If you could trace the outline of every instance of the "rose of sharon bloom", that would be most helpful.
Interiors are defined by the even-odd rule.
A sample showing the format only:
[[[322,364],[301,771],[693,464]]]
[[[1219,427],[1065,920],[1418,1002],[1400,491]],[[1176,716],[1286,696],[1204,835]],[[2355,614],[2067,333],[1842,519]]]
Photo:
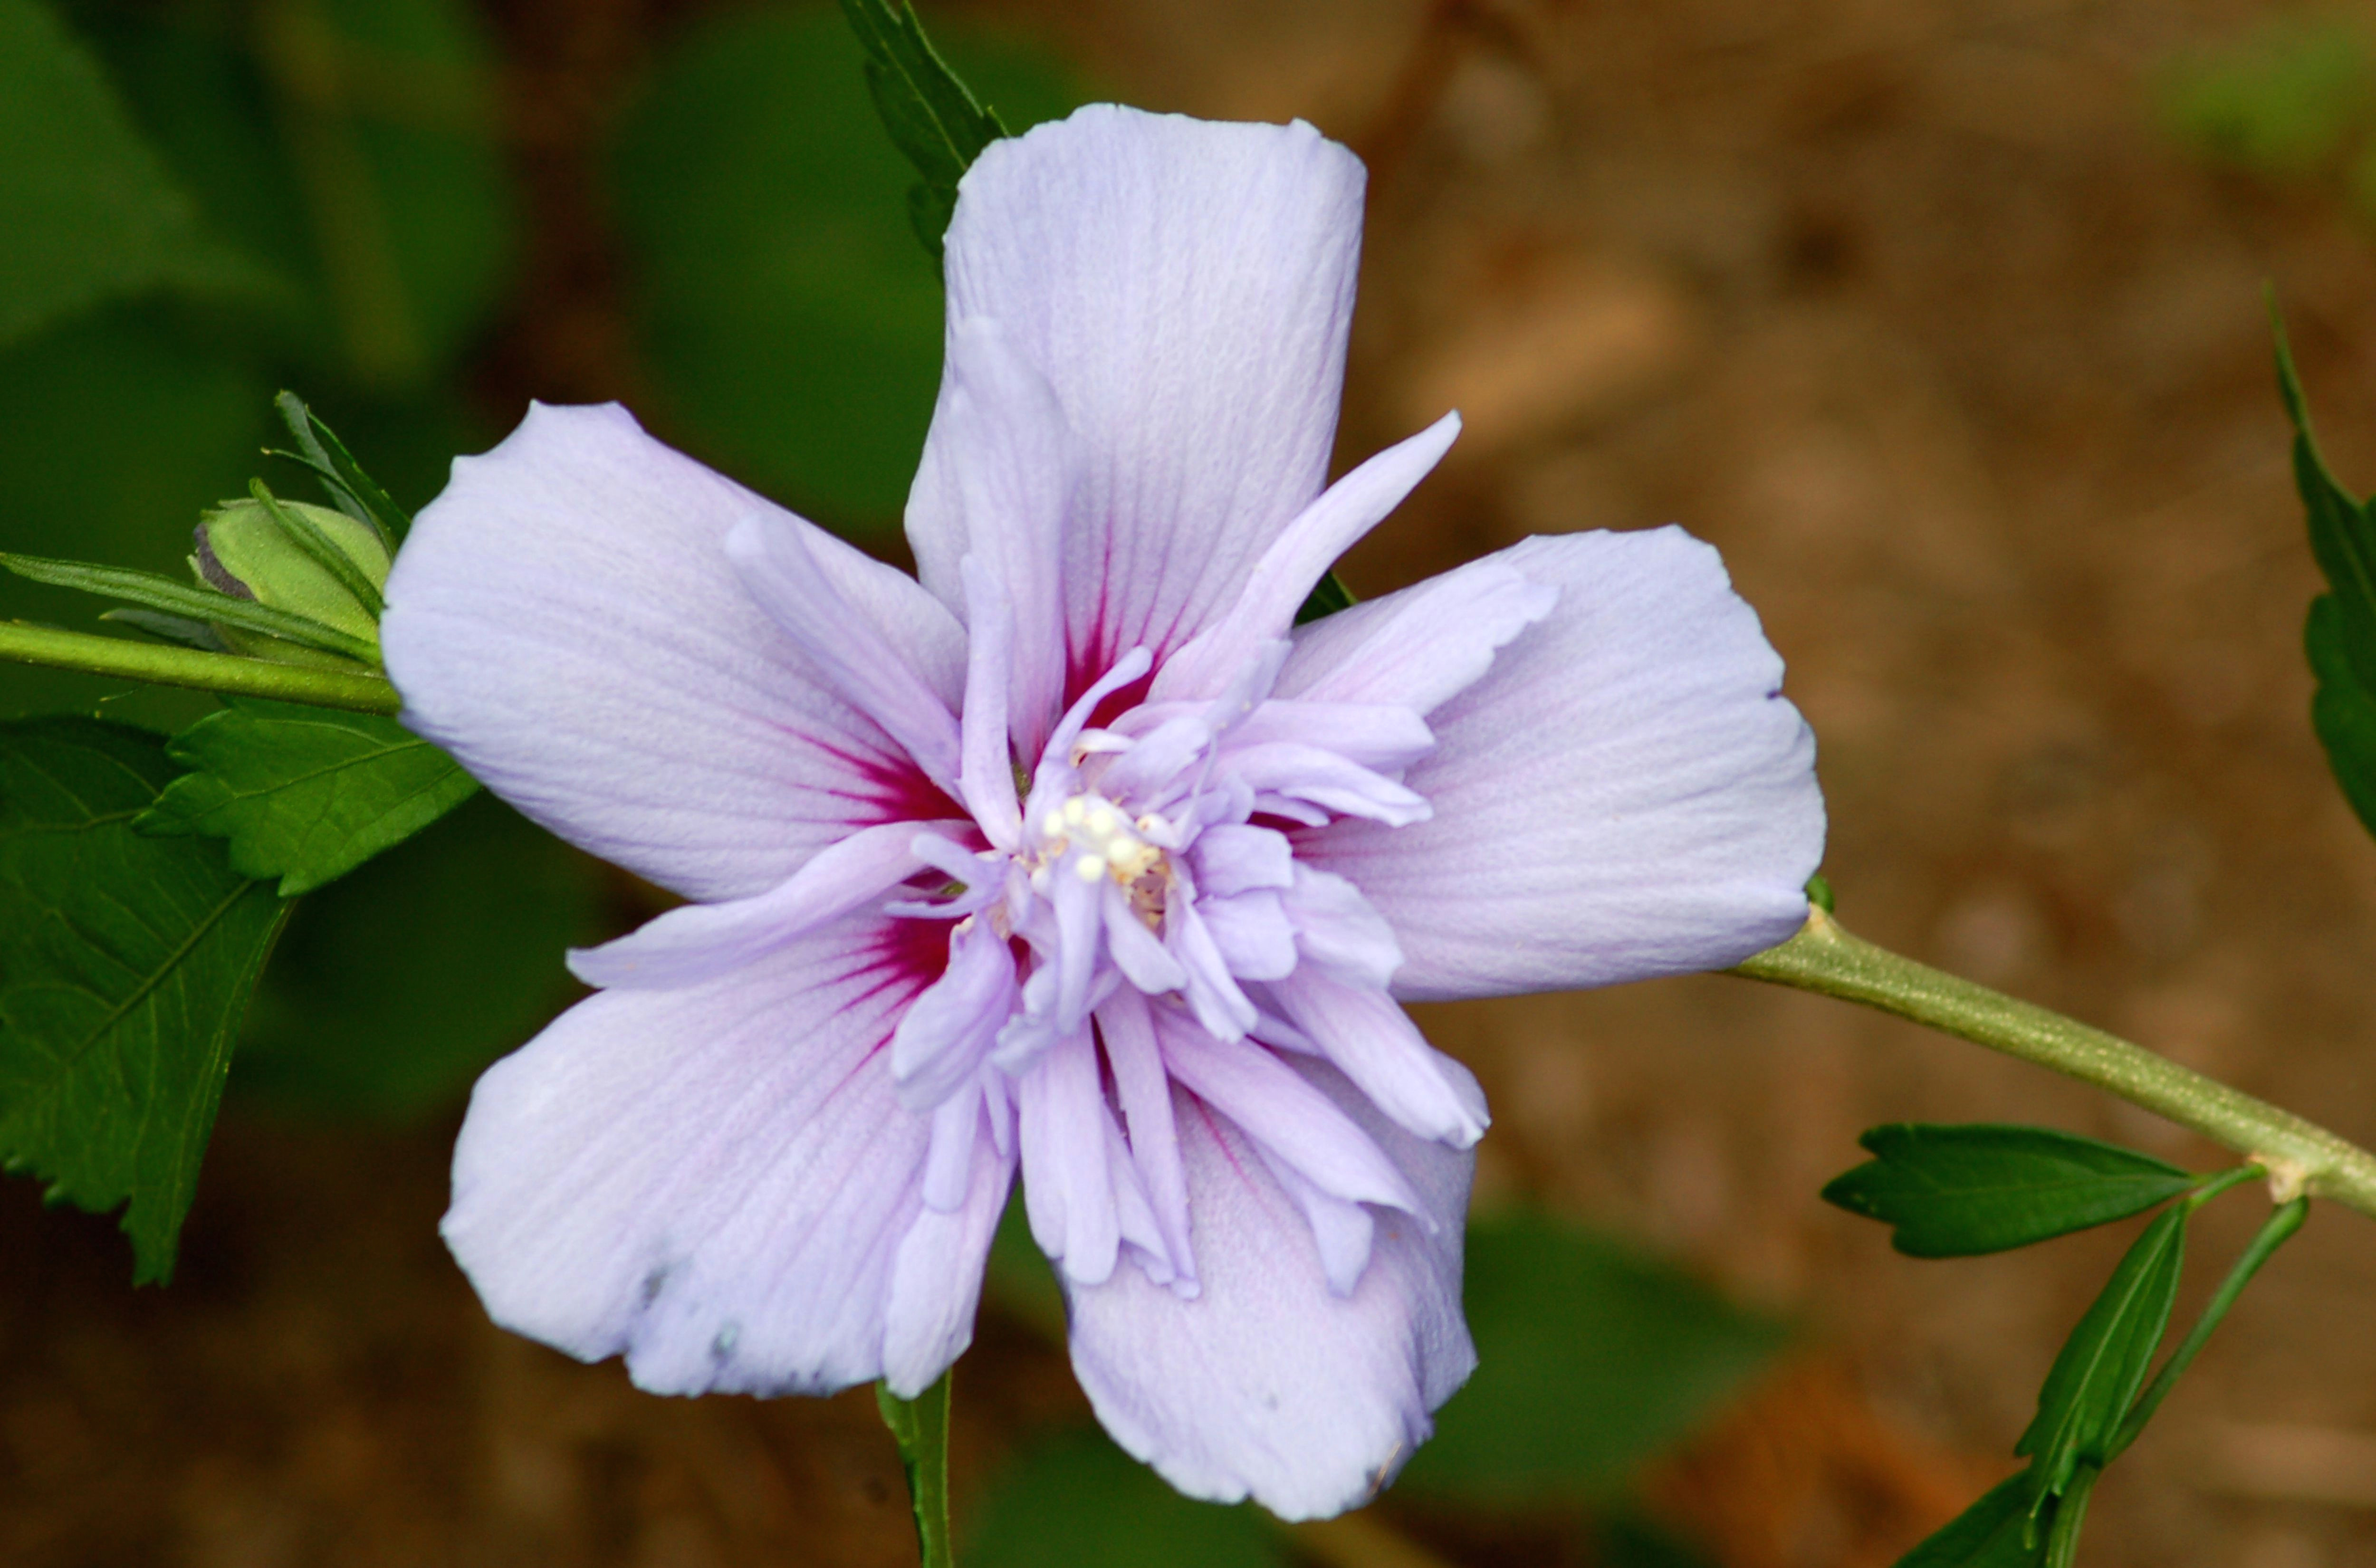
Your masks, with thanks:
[[[497,1323],[589,1360],[623,1353],[637,1384],[659,1392],[824,1393],[877,1377],[912,1396],[968,1345],[989,1242],[1019,1168],[1031,1231],[1063,1280],[1077,1376],[1111,1434],[1187,1493],[1308,1517],[1357,1504],[1391,1476],[1475,1362],[1460,1308],[1462,1221],[1485,1104],[1469,1073],[1426,1044],[1396,1003],[1574,987],[1727,965],[1792,934],[1824,834],[1808,729],[1776,691],[1782,669],[1711,551],[1676,529],[1538,539],[1297,630],[1292,616],[1329,564],[1397,505],[1454,439],[1451,416],[1325,486],[1361,228],[1361,165],[1306,125],[1223,125],[1100,106],[989,148],[966,178],[946,242],[947,371],[906,520],[921,583],[653,441],[619,408],[541,408],[488,456],[462,460],[395,564],[382,637],[408,722],[536,821],[693,901],[571,962],[599,991],[480,1080],[460,1137],[446,1237]]]

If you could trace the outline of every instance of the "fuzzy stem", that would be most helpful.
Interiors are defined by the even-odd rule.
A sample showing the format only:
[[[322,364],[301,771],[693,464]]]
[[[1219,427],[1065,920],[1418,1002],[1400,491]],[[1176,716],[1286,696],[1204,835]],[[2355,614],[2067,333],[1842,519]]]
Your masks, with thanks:
[[[2279,1202],[2302,1194],[2325,1197],[2376,1218],[2376,1157],[2318,1125],[2102,1031],[1885,950],[1847,932],[1828,913],[1811,905],[1807,924],[1791,940],[1741,962],[1732,973],[1862,1004],[2049,1068],[2110,1092],[2251,1158],[2266,1169]]]
[[[74,632],[20,622],[0,623],[0,659],[115,677],[375,714],[395,715],[402,704],[388,681],[365,671],[329,670]]]

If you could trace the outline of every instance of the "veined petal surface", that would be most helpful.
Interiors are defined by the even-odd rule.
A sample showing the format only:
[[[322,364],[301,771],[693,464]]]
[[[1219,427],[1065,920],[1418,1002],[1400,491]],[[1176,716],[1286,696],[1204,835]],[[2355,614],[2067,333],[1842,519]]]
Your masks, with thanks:
[[[1348,1294],[1333,1290],[1312,1224],[1251,1140],[1223,1115],[1184,1090],[1174,1090],[1174,1116],[1189,1192],[1200,1293],[1191,1301],[1126,1267],[1094,1288],[1067,1283],[1073,1365],[1100,1420],[1118,1443],[1189,1495],[1223,1503],[1252,1497],[1285,1519],[1328,1515],[1360,1504],[1385,1484],[1432,1430],[1431,1414],[1473,1371],[1476,1356],[1460,1312],[1461,1238],[1474,1155],[1415,1139],[1380,1115],[1340,1075],[1315,1062],[1292,1065],[1360,1126],[1400,1170],[1434,1226],[1389,1207],[1367,1209],[1374,1225],[1368,1265]]]
[[[1779,691],[1783,667],[1710,546],[1671,529],[1536,538],[1460,570],[1480,575],[1498,564],[1559,591],[1548,615],[1499,648],[1482,677],[1429,714],[1438,748],[1409,769],[1405,781],[1434,808],[1432,817],[1396,828],[1348,819],[1299,836],[1298,859],[1347,876],[1392,925],[1405,955],[1392,989],[1407,1001],[1575,988],[1729,966],[1794,933],[1805,917],[1804,884],[1820,861],[1825,826],[1810,730]],[[1350,663],[1309,694],[1336,696],[1334,682],[1359,683],[1366,700],[1388,700],[1378,681]],[[1399,595],[1377,601],[1372,616],[1393,617]],[[1414,665],[1412,684],[1426,689],[1433,674]]]
[[[386,669],[405,699],[404,722],[448,750],[495,793],[577,846],[694,898],[745,897],[784,882],[814,853],[861,827],[896,819],[959,816],[884,731],[838,696],[745,590],[722,546],[738,519],[762,515],[800,531],[853,612],[902,648],[953,708],[962,689],[963,638],[956,619],[911,581],[649,437],[622,408],[536,406],[517,432],[485,456],[457,459],[449,487],[421,514],[389,576],[381,635]]]
[[[966,175],[945,244],[948,315],[954,327],[985,317],[1045,380],[1073,431],[1077,466],[1063,546],[1062,585],[1069,690],[1076,693],[1127,648],[1144,644],[1160,658],[1191,638],[1235,598],[1260,555],[1323,486],[1336,425],[1358,261],[1364,172],[1358,159],[1309,126],[1217,124],[1099,104],[988,148]],[[908,527],[924,583],[953,607],[963,601],[956,566],[968,549],[961,515],[939,498],[955,490],[929,475],[964,464],[951,396],[943,398]]]
[[[825,1393],[895,1372],[910,1393],[931,1381],[968,1338],[989,1237],[1008,1189],[1013,1164],[977,1137],[967,1199],[953,1214],[927,1210],[921,1189],[931,1123],[900,1107],[886,1050],[898,1016],[923,983],[897,922],[856,918],[705,983],[667,991],[607,991],[579,1004],[480,1079],[456,1150],[453,1199],[442,1233],[497,1323],[590,1360],[623,1353],[636,1384],[655,1393]]]

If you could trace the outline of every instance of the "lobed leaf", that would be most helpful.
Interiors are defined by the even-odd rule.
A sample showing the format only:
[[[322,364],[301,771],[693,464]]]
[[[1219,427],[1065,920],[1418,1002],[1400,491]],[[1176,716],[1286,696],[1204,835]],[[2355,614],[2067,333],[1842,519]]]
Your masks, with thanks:
[[[477,791],[478,784],[446,754],[389,718],[236,697],[173,739],[168,754],[189,771],[172,781],[135,826],[151,835],[202,835],[227,839],[231,864],[244,876],[279,880],[281,897],[295,897],[330,882],[429,826]]]
[[[2194,1180],[2187,1171],[2148,1156],[2098,1141],[2042,1128],[1983,1123],[1954,1125],[1900,1123],[1871,1128],[1859,1142],[1877,1158],[1837,1177],[1821,1195],[1838,1207],[1895,1227],[1892,1243],[1902,1253],[1918,1257],[1960,1256],[2004,1251],[2128,1217],[2186,1191]]]
[[[94,719],[61,718],[0,723],[0,1161],[49,1181],[52,1196],[99,1212],[127,1205],[122,1224],[134,1244],[137,1283],[168,1279],[244,1010],[288,909],[265,884],[238,875],[213,842],[147,838],[131,826],[173,773],[161,737]]]
[[[2014,1451],[2031,1459],[2034,1499],[2061,1495],[2083,1462],[2099,1466],[2144,1384],[2154,1353],[2168,1327],[2182,1266],[2189,1207],[2179,1205],[2156,1218],[2132,1245],[2062,1347],[2040,1391],[2037,1413]]]

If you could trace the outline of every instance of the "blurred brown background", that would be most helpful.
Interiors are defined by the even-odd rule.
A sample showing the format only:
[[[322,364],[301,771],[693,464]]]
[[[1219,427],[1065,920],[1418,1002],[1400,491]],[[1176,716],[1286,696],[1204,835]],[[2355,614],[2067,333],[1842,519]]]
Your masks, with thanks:
[[[1348,564],[1355,590],[1374,594],[1531,533],[1679,521],[1721,546],[1820,736],[1842,920],[1884,944],[2066,1010],[2376,1143],[2376,852],[2334,790],[2309,727],[2299,629],[2317,584],[2290,490],[2260,289],[2274,279],[2343,478],[2376,484],[2376,235],[2325,183],[2254,180],[2192,156],[2156,120],[2156,72],[2271,15],[2228,0],[989,0],[948,8],[1037,30],[1115,97],[1210,116],[1312,119],[1372,160],[1371,232],[1341,455],[1352,460],[1456,404],[1468,431],[1448,465]],[[312,1131],[233,1105],[210,1158],[176,1285],[135,1295],[108,1221],[41,1210],[32,1182],[0,1185],[0,1561],[16,1565],[912,1563],[897,1463],[863,1392],[830,1402],[660,1401],[490,1329],[434,1238],[451,1121],[409,1134]],[[2007,1258],[1920,1265],[1814,1196],[1874,1121],[2034,1120],[2205,1162],[2214,1152],[2083,1089],[1845,1006],[1713,978],[1424,1013],[1432,1036],[1479,1070],[1499,1111],[1482,1155],[1480,1202],[1532,1197],[1630,1234],[1807,1329],[1798,1356],[1648,1483],[1661,1515],[1724,1565],[1884,1564],[2002,1472],[2050,1356],[2125,1240],[2092,1234]],[[2271,1268],[2094,1506],[2088,1562],[2340,1568],[2376,1561],[2376,1230],[2324,1211]],[[523,289],[476,373],[490,418],[506,422],[524,398],[633,397],[639,381],[588,153],[623,86],[694,7],[622,0],[503,0],[511,138],[536,218]],[[1065,1372],[1024,1326],[992,1316],[961,1371],[958,1503],[1020,1431],[1078,1405]],[[1493,1531],[1406,1512],[1379,1510],[1454,1563],[1581,1561],[1557,1520]],[[2209,1211],[2181,1315],[2257,1220],[2255,1201]]]

